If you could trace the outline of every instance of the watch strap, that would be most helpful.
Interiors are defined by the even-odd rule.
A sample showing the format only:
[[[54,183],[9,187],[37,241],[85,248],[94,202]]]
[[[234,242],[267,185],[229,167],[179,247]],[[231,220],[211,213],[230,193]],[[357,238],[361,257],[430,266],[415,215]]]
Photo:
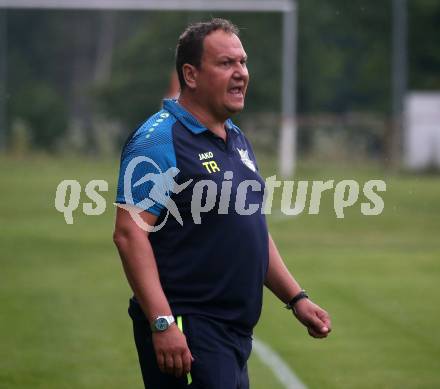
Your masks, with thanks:
[[[285,307],[286,309],[293,310],[296,303],[302,299],[306,298],[310,298],[309,297],[305,290],[302,290],[297,294],[287,303]]]

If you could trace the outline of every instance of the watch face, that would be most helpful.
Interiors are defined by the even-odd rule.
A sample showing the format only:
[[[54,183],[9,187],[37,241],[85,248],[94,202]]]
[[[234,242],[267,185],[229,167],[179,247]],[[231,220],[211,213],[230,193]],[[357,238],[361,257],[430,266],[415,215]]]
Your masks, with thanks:
[[[155,325],[156,329],[159,331],[163,331],[167,329],[169,325],[166,319],[164,318],[160,318],[156,320]]]

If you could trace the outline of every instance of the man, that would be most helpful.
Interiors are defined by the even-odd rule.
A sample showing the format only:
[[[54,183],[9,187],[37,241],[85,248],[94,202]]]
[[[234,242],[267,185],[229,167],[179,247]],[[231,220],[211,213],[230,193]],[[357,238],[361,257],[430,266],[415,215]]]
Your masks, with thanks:
[[[180,36],[176,51],[176,67],[181,89],[179,100],[165,100],[163,109],[149,119],[133,134],[124,147],[116,202],[120,204],[117,211],[114,239],[120,254],[126,275],[135,295],[130,301],[129,313],[133,320],[134,335],[145,387],[155,389],[169,388],[240,389],[249,387],[246,363],[251,350],[252,331],[261,313],[263,284],[293,310],[295,315],[307,328],[310,335],[317,338],[325,338],[332,328],[326,312],[310,301],[286,268],[274,243],[268,232],[263,212],[248,213],[251,204],[263,204],[264,182],[259,174],[252,149],[243,134],[229,118],[243,109],[249,76],[246,64],[247,57],[240,41],[238,29],[228,21],[214,18],[211,22],[192,24]],[[137,206],[141,221],[135,221],[129,211],[131,206]],[[159,227],[156,232],[145,233],[141,223]],[[243,183],[255,185],[243,194]]]

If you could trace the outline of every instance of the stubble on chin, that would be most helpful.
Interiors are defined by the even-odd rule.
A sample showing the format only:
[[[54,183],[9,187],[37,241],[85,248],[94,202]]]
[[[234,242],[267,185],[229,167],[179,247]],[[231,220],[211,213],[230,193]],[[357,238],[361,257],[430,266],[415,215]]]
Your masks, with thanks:
[[[231,115],[236,114],[237,114],[243,111],[245,105],[243,101],[243,104],[239,106],[231,107],[233,106],[226,106],[226,109]]]

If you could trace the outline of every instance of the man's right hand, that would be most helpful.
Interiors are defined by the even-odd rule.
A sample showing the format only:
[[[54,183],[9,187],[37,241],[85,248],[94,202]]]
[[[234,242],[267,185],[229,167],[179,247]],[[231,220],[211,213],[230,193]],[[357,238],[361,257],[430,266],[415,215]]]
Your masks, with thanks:
[[[174,375],[179,377],[190,372],[191,368],[191,364],[194,359],[188,347],[185,335],[180,331],[174,322],[165,332],[154,332],[152,335],[153,344],[155,349],[157,361],[159,368],[162,372]]]

